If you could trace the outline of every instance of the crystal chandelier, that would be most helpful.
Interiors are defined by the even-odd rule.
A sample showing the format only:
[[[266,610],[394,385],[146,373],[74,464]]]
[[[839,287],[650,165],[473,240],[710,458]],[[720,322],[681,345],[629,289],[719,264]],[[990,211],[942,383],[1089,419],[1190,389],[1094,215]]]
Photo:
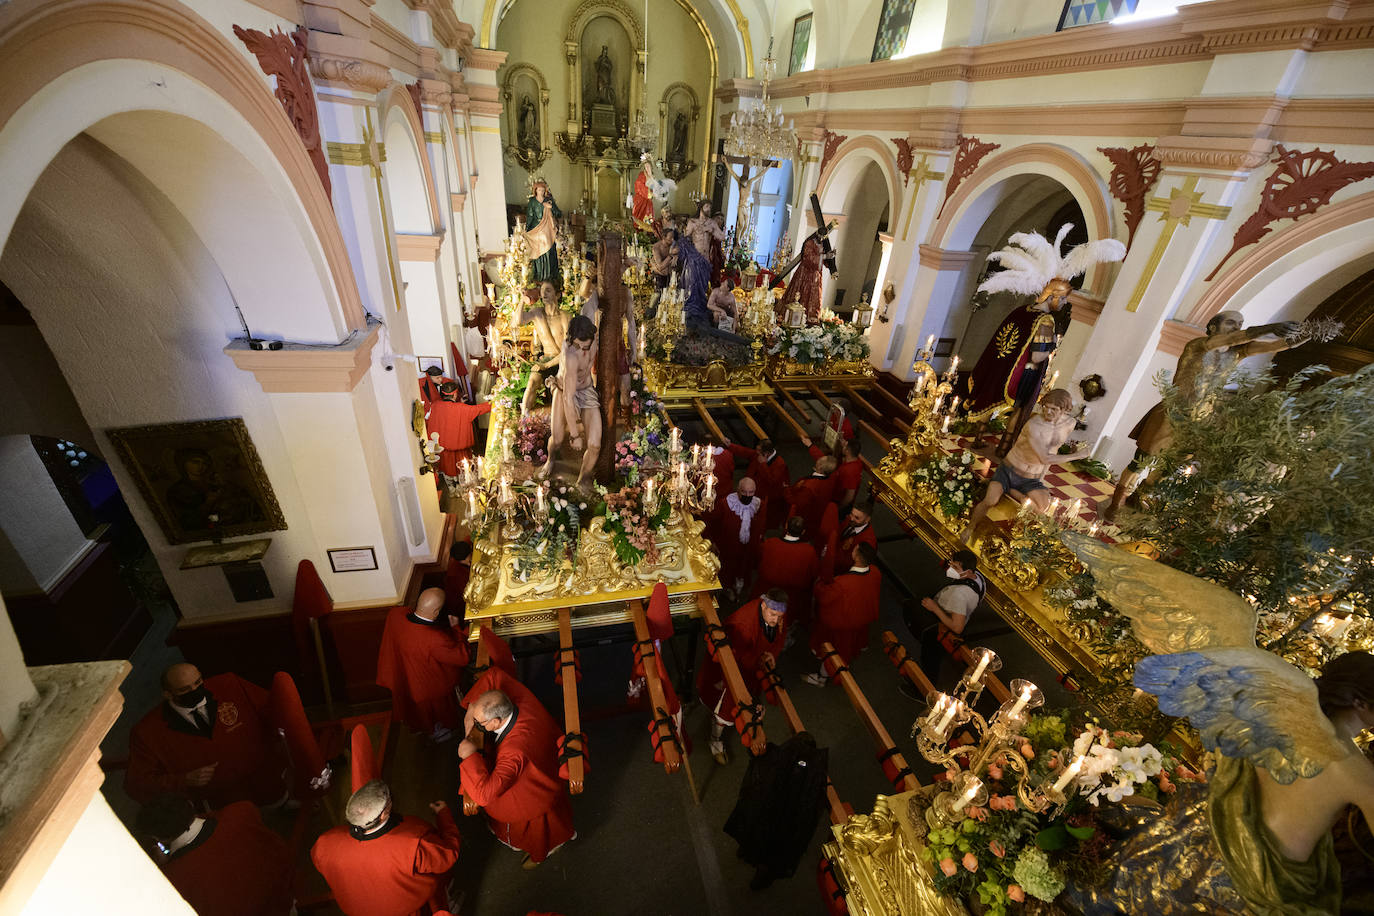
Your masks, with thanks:
[[[756,170],[764,161],[790,159],[796,147],[796,134],[790,119],[785,122],[780,106],[770,105],[769,86],[776,72],[777,62],[773,57],[771,37],[768,52],[762,63],[762,95],[756,104],[744,106],[732,113],[729,126],[724,139],[724,147],[726,155],[749,160],[750,170]]]
[[[659,135],[659,125],[657,119],[650,117],[647,90],[649,16],[648,0],[645,0],[643,41],[644,45],[641,96],[641,102],[627,137],[628,143],[643,154],[653,155],[657,147]]]

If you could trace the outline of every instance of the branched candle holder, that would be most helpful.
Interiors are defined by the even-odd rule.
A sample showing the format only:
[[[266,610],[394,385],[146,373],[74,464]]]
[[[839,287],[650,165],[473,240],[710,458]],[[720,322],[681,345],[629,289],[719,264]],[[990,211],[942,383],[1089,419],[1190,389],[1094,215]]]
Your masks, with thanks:
[[[1043,695],[1033,682],[1019,678],[1010,683],[1012,695],[989,720],[974,709],[984,687],[986,675],[1001,668],[1000,658],[988,648],[973,649],[976,660],[960,680],[952,694],[933,693],[929,713],[913,725],[912,734],[923,757],[931,763],[959,770],[933,798],[925,816],[932,829],[954,826],[965,818],[966,807],[986,804],[987,790],[982,778],[994,760],[1015,779],[1017,799],[1024,808],[1037,814],[1067,803],[1066,793],[1082,765],[1082,756],[1064,770],[1056,781],[1044,780],[1033,786],[1028,760],[1017,750],[1019,734],[1026,724],[1031,710],[1043,705]],[[973,735],[975,744],[950,747],[949,740],[959,727]]]

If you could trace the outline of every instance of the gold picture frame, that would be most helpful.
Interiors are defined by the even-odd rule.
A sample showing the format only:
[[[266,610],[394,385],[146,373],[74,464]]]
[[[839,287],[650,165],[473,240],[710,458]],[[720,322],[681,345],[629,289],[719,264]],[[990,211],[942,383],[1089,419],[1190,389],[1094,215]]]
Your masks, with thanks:
[[[126,470],[134,479],[145,502],[170,544],[184,544],[286,529],[287,524],[242,417],[209,420],[106,429],[106,433]]]

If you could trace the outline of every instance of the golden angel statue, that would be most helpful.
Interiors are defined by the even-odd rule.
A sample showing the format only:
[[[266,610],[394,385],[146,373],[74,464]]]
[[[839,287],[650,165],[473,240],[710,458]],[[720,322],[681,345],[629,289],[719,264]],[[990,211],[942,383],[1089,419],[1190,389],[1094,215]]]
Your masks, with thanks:
[[[1358,749],[1353,738],[1374,723],[1374,655],[1354,651],[1331,660],[1315,682],[1284,659],[1255,645],[1256,612],[1245,599],[1217,585],[1071,531],[1061,537],[1093,574],[1099,595],[1131,620],[1136,637],[1154,654],[1139,661],[1134,674],[1135,686],[1157,696],[1163,713],[1189,718],[1206,748],[1219,756],[1207,783],[1180,787],[1160,816],[1145,819],[1123,841],[1113,857],[1114,870],[1101,887],[1071,889],[1069,905],[1084,913],[1179,913],[1334,914],[1340,912],[1341,886],[1330,830],[1353,804],[1374,824],[1374,766]]]

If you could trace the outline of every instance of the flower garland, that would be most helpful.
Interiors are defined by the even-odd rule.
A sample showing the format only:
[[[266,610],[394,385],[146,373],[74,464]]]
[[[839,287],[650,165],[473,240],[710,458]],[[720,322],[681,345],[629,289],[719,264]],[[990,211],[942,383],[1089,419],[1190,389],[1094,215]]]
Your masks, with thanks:
[[[979,900],[993,916],[1007,915],[1011,903],[1022,903],[1028,896],[1051,902],[1070,881],[1088,885],[1101,879],[1111,850],[1109,835],[1099,826],[1098,809],[1134,796],[1155,800],[1176,791],[1181,782],[1203,781],[1204,776],[1182,763],[1168,744],[1156,749],[1137,732],[1109,731],[1090,718],[1078,729],[1072,748],[1067,747],[1070,722],[1061,714],[1032,715],[1020,738],[1017,750],[1027,761],[1031,783],[1054,779],[1071,760],[1083,755],[1085,761],[1074,780],[1079,790],[1064,808],[1052,816],[1023,808],[1003,758],[993,758],[983,779],[989,793],[987,806],[968,806],[965,819],[952,826],[934,830],[928,835],[925,854],[935,866],[934,879],[937,889],[948,895]]]
[[[813,364],[835,360],[854,362],[868,359],[870,348],[862,327],[836,319],[825,319],[818,324],[800,328],[783,328],[768,352],[772,355],[780,355],[793,362]]]
[[[975,505],[974,490],[977,479],[972,470],[973,453],[965,449],[959,459],[947,454],[931,459],[913,469],[910,474],[910,480],[913,487],[922,487],[932,493],[943,515],[950,520],[959,520]]]
[[[617,471],[627,485],[639,485],[642,469],[667,466],[669,459],[667,438],[663,433],[662,419],[656,414],[649,417],[643,425],[631,430],[615,444],[615,464]]]
[[[655,564],[659,559],[656,533],[664,526],[671,511],[671,504],[665,499],[659,499],[657,507],[651,514],[644,505],[642,488],[635,485],[628,485],[615,492],[610,491],[598,484],[596,490],[604,499],[605,530],[610,534],[613,548],[621,562],[627,566],[636,566],[642,559]]]

